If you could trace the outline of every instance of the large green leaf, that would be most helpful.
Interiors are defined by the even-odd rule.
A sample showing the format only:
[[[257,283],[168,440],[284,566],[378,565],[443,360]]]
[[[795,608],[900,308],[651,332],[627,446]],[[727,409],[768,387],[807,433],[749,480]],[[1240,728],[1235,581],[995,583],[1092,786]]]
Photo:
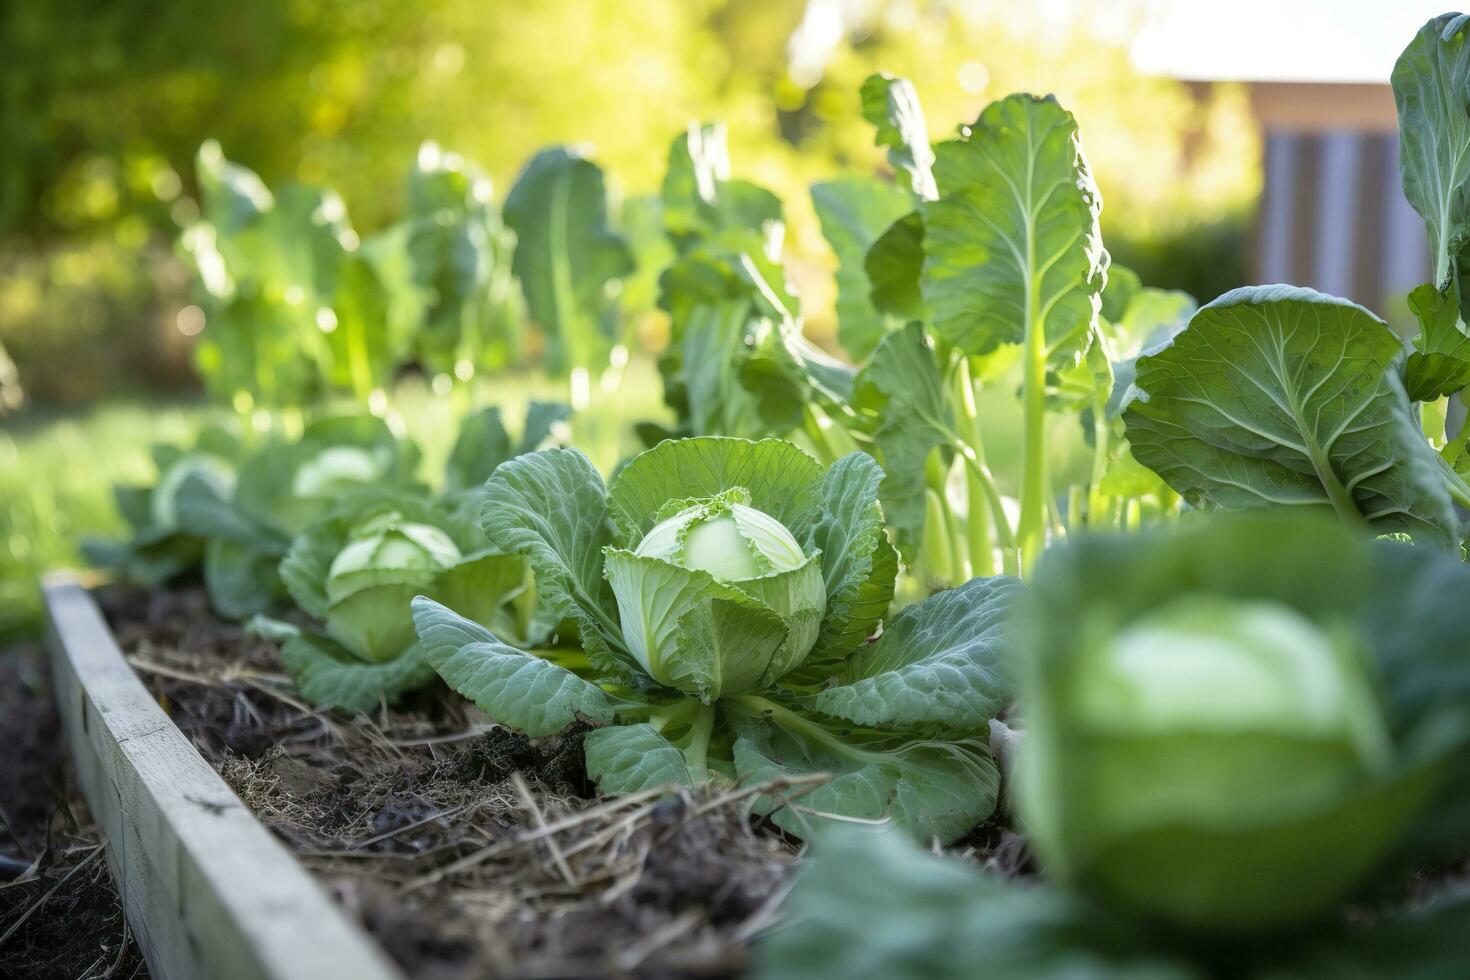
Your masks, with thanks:
[[[821,464],[800,448],[778,439],[752,440],[722,437],[700,437],[664,442],[632,459],[617,475],[608,492],[608,502],[621,544],[633,548],[660,519],[660,512],[673,501],[716,496],[737,486],[750,491],[750,506],[777,519],[800,540],[817,515],[822,474]]]
[[[396,322],[393,313],[393,296],[368,257],[359,251],[344,255],[339,268],[331,308],[317,311],[317,323],[324,333],[324,342],[331,356],[327,380],[334,387],[351,392],[364,404],[373,391],[387,388],[408,347],[410,339],[406,324]]]
[[[864,260],[864,270],[871,285],[870,298],[876,310],[903,320],[924,320],[928,318],[921,282],[924,259],[924,219],[921,213],[914,211],[896,221],[872,243]]]
[[[926,122],[915,89],[909,80],[881,73],[868,76],[859,91],[864,119],[876,127],[875,144],[889,148],[889,158],[894,167],[908,172],[913,192],[920,200],[933,200],[937,195],[933,173],[934,154],[929,142]]]
[[[657,195],[649,194],[629,198],[623,201],[620,214],[619,229],[627,241],[635,263],[635,271],[624,277],[620,305],[625,316],[639,316],[654,310],[657,304],[659,279],[663,272],[674,260],[676,252],[665,230],[662,199]]]
[[[1102,245],[1098,222],[1101,202],[1080,145],[1076,120],[1052,98],[1013,95],[988,105],[966,137],[939,145],[935,170],[940,199],[923,203],[924,235],[923,293],[938,336],[972,354],[984,354],[1004,343],[1039,342],[1050,362],[1066,361],[1087,343],[1097,318],[1108,259]]]
[[[491,182],[473,163],[430,142],[421,146],[408,179],[408,207],[401,248],[421,305],[421,328],[416,338],[420,357],[434,371],[460,376],[463,362],[478,370],[502,367],[518,354],[522,304],[512,271],[514,238],[493,205]]]
[[[884,476],[881,467],[865,453],[851,453],[829,467],[822,485],[822,517],[812,529],[808,549],[821,551],[827,598],[826,612],[816,643],[799,673],[800,680],[810,678],[814,671],[825,673],[859,647],[879,626],[892,600],[898,559],[887,537],[877,495]]]
[[[426,660],[452,689],[469,698],[493,720],[537,738],[560,732],[580,718],[604,724],[613,720],[613,704],[599,687],[564,668],[503,643],[488,630],[464,618],[439,603],[422,596],[413,600],[413,619]]]
[[[851,177],[812,185],[811,196],[824,235],[838,259],[836,307],[839,339],[849,356],[858,360],[866,358],[888,330],[901,324],[892,322],[874,307],[865,260],[874,242],[898,220],[910,212],[913,204],[911,195],[897,186],[869,177]]]
[[[978,578],[954,589],[945,590],[903,610],[886,628],[877,642],[856,652],[838,676],[838,683],[810,699],[815,710],[860,724],[934,731],[956,730],[987,734],[989,721],[1011,700],[1014,684],[1010,607],[1021,586],[1016,578]]]
[[[696,435],[736,435],[752,437],[784,433],[792,426],[790,405],[775,406],[758,391],[752,391],[742,381],[763,317],[783,324],[795,316],[796,301],[788,289],[772,243],[749,228],[729,228],[688,249],[660,278],[660,305],[671,315],[671,341],[659,364],[665,383],[665,401],[676,410],[683,430]]]
[[[919,848],[899,834],[848,829],[830,835],[813,846],[813,856],[798,880],[787,906],[789,925],[773,932],[758,949],[759,980],[974,980],[1204,980],[1207,971],[1170,958],[1142,928],[1054,886],[1031,881],[1008,882],[998,872],[980,872],[951,857]]]
[[[612,525],[609,519],[607,494],[600,474],[584,454],[574,449],[550,449],[524,455],[499,466],[487,482],[481,524],[491,542],[503,552],[525,556],[535,575],[540,597],[560,616],[574,619],[586,649],[603,667],[612,668],[615,662],[606,655],[623,647],[614,596],[603,574],[603,549],[612,543]]]
[[[513,268],[521,283],[530,313],[546,333],[548,369],[564,373],[576,367],[592,369],[604,364],[612,344],[611,319],[616,309],[609,296],[609,283],[632,271],[632,257],[627,245],[609,226],[607,197],[601,169],[573,149],[557,147],[540,151],[526,166],[509,193],[504,207],[505,220],[517,236]]]
[[[555,434],[558,423],[569,421],[572,414],[568,406],[558,403],[531,401],[528,407],[520,438],[514,441],[506,429],[500,408],[491,405],[464,418],[446,468],[446,491],[455,493],[482,487],[496,467],[516,456],[539,449]]]
[[[649,724],[601,727],[584,735],[585,762],[588,774],[603,794],[627,794],[663,786],[691,786],[707,777],[707,773],[691,773],[682,752]]]
[[[952,441],[953,413],[945,395],[936,353],[918,322],[887,335],[855,380],[855,403],[872,430],[874,448],[887,475],[879,490],[884,512],[897,535],[899,550],[911,560],[922,542],[925,506],[925,466],[931,451]]]
[[[1470,241],[1470,44],[1466,44],[1470,17],[1451,12],[1429,20],[1401,54],[1390,76],[1399,120],[1401,172],[1405,196],[1425,221],[1429,232],[1436,288],[1447,291],[1459,256]]]
[[[1136,459],[1160,475],[1193,506],[1235,508],[1289,506],[1335,510],[1343,518],[1385,532],[1401,531],[1446,543],[1454,538],[1456,523],[1436,457],[1419,432],[1394,366],[1403,346],[1386,324],[1361,307],[1301,287],[1275,286],[1236,289],[1204,307],[1170,344],[1138,360],[1135,398],[1125,411],[1128,436]]]
[[[238,621],[268,610],[282,594],[282,584],[278,574],[280,552],[221,537],[209,539],[205,546],[204,573],[205,584],[211,607],[223,617]]]

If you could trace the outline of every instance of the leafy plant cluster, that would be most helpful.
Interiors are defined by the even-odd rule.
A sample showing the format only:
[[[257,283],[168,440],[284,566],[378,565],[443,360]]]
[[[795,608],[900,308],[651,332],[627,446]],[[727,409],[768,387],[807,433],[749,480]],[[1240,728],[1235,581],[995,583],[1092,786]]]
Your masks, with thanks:
[[[607,362],[614,342],[615,291],[620,277],[633,269],[627,244],[608,227],[608,203],[601,170],[577,150],[545,149],[528,163],[501,206],[494,201],[489,180],[472,163],[429,142],[421,147],[407,181],[404,218],[364,240],[352,228],[343,199],[328,189],[291,185],[270,191],[254,172],[226,159],[218,143],[206,142],[196,158],[203,213],[181,236],[180,247],[194,264],[205,321],[195,358],[208,390],[242,410],[300,408],[345,391],[364,404],[382,405],[398,371],[411,362],[460,390],[479,374],[516,364],[522,355],[527,316],[539,325],[545,366],[557,375]]]
[[[344,282],[333,277],[370,255],[399,255],[418,283],[415,344],[447,339],[457,365],[496,291],[493,275],[465,287],[442,332],[425,331],[425,297],[443,299],[450,286],[424,287],[428,268],[459,274],[467,255],[506,257],[556,368],[591,370],[611,337],[611,283],[658,295],[671,342],[659,357],[672,425],[639,427],[649,446],[606,477],[555,426],[570,412],[533,405],[518,440],[492,408],[467,417],[452,458],[433,488],[422,485],[418,453],[372,413],[316,420],[296,434],[241,439],[211,429],[189,450],[161,450],[159,480],[119,495],[137,533],[98,557],[154,582],[201,567],[215,607],[280,642],[301,694],[315,704],[361,712],[439,679],[487,715],[534,737],[581,729],[588,773],[606,793],[727,781],[764,787],[754,807],[787,833],[823,842],[837,823],[885,823],[924,845],[960,840],[998,810],[1001,768],[990,745],[1018,745],[1010,803],[1050,883],[1026,887],[919,857],[881,836],[835,839],[795,892],[806,926],[781,933],[768,950],[769,973],[791,975],[1343,976],[1344,963],[1396,957],[1465,920],[1400,917],[1385,895],[1405,871],[1465,855],[1470,809],[1469,573],[1458,506],[1470,505],[1462,393],[1470,383],[1464,301],[1467,17],[1426,24],[1400,60],[1392,84],[1400,107],[1406,192],[1436,245],[1436,281],[1413,291],[1421,331],[1408,344],[1361,305],[1284,284],[1234,290],[1198,308],[1111,265],[1076,120],[1052,98],[1012,95],[992,103],[954,138],[933,147],[911,85],[874,76],[860,93],[901,184],[858,176],[812,190],[838,270],[841,341],[855,364],[804,337],[798,301],[781,270],[781,201],[732,175],[723,129],[695,125],[673,142],[662,194],[613,215],[599,175],[583,158],[558,149],[539,154],[503,208],[514,237],[513,251],[476,253],[473,243],[513,244],[463,165],[443,166],[430,221],[352,250],[320,199],[303,213],[218,159],[222,188],[192,239],[202,276],[224,267],[232,288],[213,294],[227,323],[233,304],[293,307],[286,292],[323,268],[312,322]],[[991,472],[978,405],[987,386],[1014,389],[1023,447],[1017,473]],[[1094,454],[1086,483],[1057,487],[1046,449],[1060,422],[1088,441]],[[338,366],[335,328],[287,369],[315,372],[319,384]],[[270,351],[271,323],[253,313],[221,332]],[[1391,920],[1369,931],[1343,925],[1344,902]],[[314,252],[294,212],[337,245]]]
[[[1023,674],[1018,697],[1024,732],[1011,802],[1047,881],[1017,881],[924,854],[890,834],[868,832],[829,840],[794,891],[792,926],[772,936],[762,976],[950,977],[1435,977],[1460,975],[1469,963],[1461,940],[1469,906],[1447,879],[1433,902],[1405,899],[1403,881],[1463,858],[1470,835],[1470,783],[1463,760],[1470,734],[1470,673],[1465,660],[1470,569],[1453,556],[1396,541],[1375,541],[1324,518],[1277,513],[1218,515],[1182,529],[1090,536],[1047,552],[1029,586],[1013,646]]]

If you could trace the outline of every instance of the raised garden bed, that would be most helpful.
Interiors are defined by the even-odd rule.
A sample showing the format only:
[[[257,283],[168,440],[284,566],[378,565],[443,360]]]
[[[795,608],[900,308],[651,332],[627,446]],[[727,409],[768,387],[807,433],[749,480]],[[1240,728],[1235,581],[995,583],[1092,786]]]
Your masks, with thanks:
[[[131,927],[155,977],[305,978],[339,974],[374,980],[391,980],[400,974],[263,827],[191,745],[129,668],[91,597],[76,583],[61,581],[46,587],[53,681],[63,731],[72,753],[77,779],[107,841],[107,858]]]
[[[579,731],[535,741],[492,724],[471,705],[444,692],[424,691],[399,707],[350,721],[300,703],[277,665],[275,647],[209,615],[202,591],[107,591],[98,606],[74,584],[48,590],[56,661],[77,680],[60,687],[70,739],[85,757],[83,783],[121,845],[108,855],[125,886],[124,901],[157,977],[196,975],[202,954],[240,976],[315,976],[329,962],[335,976],[352,957],[356,976],[725,976],[746,971],[751,939],[773,922],[788,885],[796,844],[747,815],[754,790],[651,791],[600,800],[583,773]],[[119,782],[147,786],[142,805],[120,806]],[[290,945],[308,937],[311,948],[297,960]]]

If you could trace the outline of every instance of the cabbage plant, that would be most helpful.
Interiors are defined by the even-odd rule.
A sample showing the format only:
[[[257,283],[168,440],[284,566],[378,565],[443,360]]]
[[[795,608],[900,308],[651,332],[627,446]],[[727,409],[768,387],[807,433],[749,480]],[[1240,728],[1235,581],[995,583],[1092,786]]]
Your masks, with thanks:
[[[212,607],[226,618],[243,619],[268,610],[285,596],[277,569],[293,538],[322,517],[357,496],[379,494],[388,489],[412,492],[420,456],[417,447],[396,435],[383,420],[363,413],[323,417],[308,424],[297,439],[273,438],[241,457],[237,476],[226,482],[203,478],[181,480],[174,506],[179,527],[205,542],[202,571]]]
[[[1009,699],[1004,612],[1018,585],[1012,578],[981,579],[938,594],[887,620],[897,562],[876,497],[883,472],[867,454],[852,453],[826,468],[789,442],[705,437],[666,441],[631,460],[608,485],[580,451],[553,449],[522,456],[498,467],[486,485],[481,525],[492,546],[529,562],[542,598],[567,622],[586,656],[582,662],[524,647],[454,603],[416,598],[413,617],[427,659],[445,681],[497,721],[538,737],[562,731],[579,721],[598,726],[584,736],[587,770],[606,793],[632,792],[650,786],[736,779],[752,783],[825,772],[833,777],[795,800],[770,795],[760,806],[779,826],[803,836],[817,831],[826,815],[889,820],[921,839],[954,840],[991,814],[999,775],[988,751],[988,723]]]
[[[522,626],[510,604],[527,586],[523,560],[486,548],[477,534],[467,532],[444,507],[410,496],[385,493],[355,498],[296,537],[280,565],[280,576],[296,605],[320,624],[307,628],[261,617],[252,620],[252,629],[282,643],[281,659],[303,697],[319,706],[362,712],[432,682],[435,673],[423,656],[409,611],[414,596],[426,593],[454,603],[470,617],[518,636]]]
[[[1470,678],[1464,670],[1465,603],[1470,575],[1461,563],[1432,549],[1367,540],[1327,520],[1275,515],[1219,519],[1172,534],[1090,538],[1047,553],[1033,581],[1023,642],[1028,666],[1021,701],[1027,731],[1018,792],[1024,820],[1049,874],[1108,904],[1193,930],[1250,934],[1291,926],[1327,914],[1369,884],[1374,873],[1411,848],[1442,844],[1437,827],[1466,831],[1467,777],[1462,760],[1470,730]]]
[[[91,564],[108,569],[138,584],[155,587],[201,566],[208,550],[207,537],[189,522],[189,500],[199,492],[226,499],[235,491],[242,452],[237,436],[226,428],[209,426],[202,429],[191,447],[157,443],[151,450],[157,476],[152,484],[114,486],[116,508],[131,531],[124,541],[88,540],[82,548]]]
[[[1016,801],[1044,874],[1017,878],[917,848],[890,833],[855,827],[817,843],[785,909],[790,927],[774,931],[758,950],[756,976],[773,980],[1087,977],[1108,980],[1431,978],[1463,976],[1470,970],[1470,897],[1425,869],[1459,867],[1470,832],[1470,770],[1463,762],[1470,733],[1470,675],[1465,666],[1465,637],[1470,634],[1470,568],[1439,551],[1351,534],[1329,519],[1254,513],[1209,516],[1179,529],[1076,539],[1044,556],[1018,611],[1017,653],[1025,665],[1020,693],[1021,769]]]
[[[231,471],[228,479],[178,479],[179,489],[168,497],[181,529],[205,541],[204,578],[214,610],[227,618],[243,619],[269,610],[285,597],[277,569],[294,539],[320,520],[358,502],[372,502],[386,493],[402,494],[427,502],[436,496],[418,481],[421,453],[413,441],[400,437],[385,420],[366,414],[342,414],[316,419],[295,439],[271,439],[242,458],[237,479]],[[497,407],[487,407],[464,418],[436,497],[443,517],[470,538],[477,538],[478,495],[486,478],[500,462],[550,441],[569,413],[564,405],[531,402],[519,438],[512,438]],[[534,600],[528,595],[519,601],[530,606]]]

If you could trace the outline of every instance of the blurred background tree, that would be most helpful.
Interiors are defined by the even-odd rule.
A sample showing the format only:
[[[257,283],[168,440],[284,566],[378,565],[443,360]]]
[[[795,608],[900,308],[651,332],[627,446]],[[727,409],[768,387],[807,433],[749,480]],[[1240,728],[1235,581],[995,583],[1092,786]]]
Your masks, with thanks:
[[[831,256],[820,239],[805,188],[843,168],[870,171],[884,164],[858,111],[857,86],[874,69],[912,77],[936,138],[973,119],[985,102],[1016,89],[1055,93],[1077,114],[1105,201],[1104,230],[1111,251],[1156,285],[1181,287],[1207,298],[1241,281],[1247,213],[1259,189],[1258,141],[1243,91],[1224,85],[1201,103],[1183,83],[1137,76],[1126,48],[1143,14],[1143,0],[1059,0],[1027,5],[986,0],[489,0],[203,0],[166,4],[72,0],[12,0],[0,10],[0,146],[0,334],[31,400],[70,404],[124,391],[190,389],[187,325],[176,320],[189,283],[172,250],[177,229],[196,215],[192,155],[209,136],[272,185],[285,179],[328,184],[343,192],[356,227],[370,232],[402,212],[405,177],[419,143],[430,138],[481,163],[502,192],[535,149],[553,142],[587,143],[624,193],[651,192],[662,176],[669,140],[692,119],[726,119],[737,173],[773,187],[787,201],[792,268],[815,339],[831,337]]]

